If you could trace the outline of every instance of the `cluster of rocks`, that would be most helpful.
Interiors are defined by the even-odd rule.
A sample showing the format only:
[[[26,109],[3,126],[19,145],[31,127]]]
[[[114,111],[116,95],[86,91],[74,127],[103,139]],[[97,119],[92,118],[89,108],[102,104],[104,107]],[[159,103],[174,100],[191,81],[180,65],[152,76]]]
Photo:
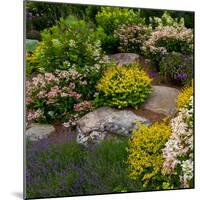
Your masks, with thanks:
[[[136,115],[133,111],[129,110],[121,110],[108,107],[101,107],[87,114],[77,121],[76,131],[77,135],[76,141],[81,144],[85,146],[98,143],[106,139],[109,135],[114,134],[120,136],[129,136],[137,127],[137,122],[143,123],[148,125],[152,123],[143,117]],[[175,103],[177,95],[179,94],[179,90],[174,88],[163,86],[154,85],[152,88],[152,92],[145,103],[142,106],[142,108],[152,111],[156,113],[167,115],[172,115],[175,113],[176,103]],[[55,131],[54,127],[50,125],[32,124],[26,131],[26,137],[33,141],[47,137],[53,132]],[[136,54],[124,53],[117,54],[109,56],[111,60],[115,60],[116,64],[120,65],[133,63],[137,62],[138,63],[145,62],[142,57]]]

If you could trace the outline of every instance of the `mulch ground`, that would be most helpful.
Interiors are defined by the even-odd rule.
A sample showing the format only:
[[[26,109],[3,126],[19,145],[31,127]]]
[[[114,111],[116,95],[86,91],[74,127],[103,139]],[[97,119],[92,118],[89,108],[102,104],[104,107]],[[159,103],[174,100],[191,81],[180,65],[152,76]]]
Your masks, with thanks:
[[[145,118],[151,121],[151,122],[155,122],[160,121],[166,117],[164,114],[159,114],[149,110],[145,109],[141,109],[143,108],[137,110],[133,110],[133,111],[135,114]]]
[[[76,131],[69,128],[65,128],[61,123],[60,125],[56,125],[55,128],[56,130],[49,135],[48,140],[51,141],[52,144],[62,144],[74,141],[76,141],[76,137],[77,135]]]

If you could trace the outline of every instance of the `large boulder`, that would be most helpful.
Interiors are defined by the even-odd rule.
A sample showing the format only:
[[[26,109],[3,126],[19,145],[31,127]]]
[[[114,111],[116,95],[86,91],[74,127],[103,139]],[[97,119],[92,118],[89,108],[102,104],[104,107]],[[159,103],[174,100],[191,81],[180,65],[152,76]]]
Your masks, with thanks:
[[[51,133],[55,131],[55,129],[52,125],[44,124],[40,124],[34,123],[32,124],[28,127],[28,128],[25,133],[28,140],[35,141],[48,137]]]
[[[108,56],[110,60],[114,61],[116,64],[120,66],[126,64],[140,63],[142,58],[140,55],[132,53],[119,53],[111,55]]]
[[[114,134],[124,136],[129,136],[133,129],[137,128],[136,123],[138,121],[146,124],[150,124],[150,121],[142,117],[138,116],[131,111],[129,110],[119,110],[107,107],[101,107],[87,114],[80,119],[77,123],[77,142],[86,146],[90,144],[95,144],[105,139],[110,135],[108,134]]]
[[[142,68],[149,76],[153,78],[152,84],[156,84],[157,82],[156,74],[157,69],[156,68],[150,61],[151,60],[146,59],[142,56],[137,54],[131,53],[116,53],[118,54],[113,54],[108,56],[110,60],[111,61],[115,63],[116,65],[121,66],[128,64],[134,64],[136,63],[143,67]]]
[[[151,94],[147,100],[142,106],[145,109],[150,110],[156,113],[167,115],[174,115],[176,110],[176,98],[180,91],[178,89],[170,87],[162,86],[155,86],[155,85],[151,87],[153,90]]]

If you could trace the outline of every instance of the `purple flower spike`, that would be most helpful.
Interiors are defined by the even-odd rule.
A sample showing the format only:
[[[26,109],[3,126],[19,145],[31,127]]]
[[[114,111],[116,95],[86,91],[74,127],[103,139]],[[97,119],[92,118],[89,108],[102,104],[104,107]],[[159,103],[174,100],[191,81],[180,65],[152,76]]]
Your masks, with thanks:
[[[151,72],[149,73],[151,74],[149,74],[151,78],[155,78],[157,74],[157,72],[153,71]]]

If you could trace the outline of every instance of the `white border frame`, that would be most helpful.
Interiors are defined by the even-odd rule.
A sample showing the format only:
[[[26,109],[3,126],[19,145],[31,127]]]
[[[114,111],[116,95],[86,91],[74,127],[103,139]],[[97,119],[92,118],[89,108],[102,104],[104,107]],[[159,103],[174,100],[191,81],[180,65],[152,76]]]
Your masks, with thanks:
[[[1,2],[0,12],[1,16],[1,58],[0,88],[1,94],[0,101],[1,143],[0,147],[1,159],[1,167],[0,172],[1,182],[0,189],[1,187],[0,199],[11,200],[22,198],[23,182],[23,110],[23,28],[23,0],[16,0],[14,1],[5,1]],[[160,9],[179,10],[195,11],[195,98],[196,102],[195,109],[195,159],[195,189],[170,191],[163,191],[136,193],[129,193],[110,195],[102,195],[77,197],[57,198],[58,199],[66,199],[70,200],[76,198],[80,200],[92,199],[103,200],[101,199],[108,200],[109,199],[118,200],[122,198],[127,199],[141,199],[166,200],[178,198],[184,200],[196,197],[200,195],[200,171],[199,151],[200,137],[199,131],[200,127],[199,119],[200,120],[200,98],[199,94],[200,88],[200,78],[198,77],[200,73],[200,47],[200,43],[199,39],[200,35],[200,7],[197,0],[115,0],[73,0],[69,1],[65,0],[48,0],[48,2],[54,2],[77,3],[120,6],[127,7],[150,8]]]

